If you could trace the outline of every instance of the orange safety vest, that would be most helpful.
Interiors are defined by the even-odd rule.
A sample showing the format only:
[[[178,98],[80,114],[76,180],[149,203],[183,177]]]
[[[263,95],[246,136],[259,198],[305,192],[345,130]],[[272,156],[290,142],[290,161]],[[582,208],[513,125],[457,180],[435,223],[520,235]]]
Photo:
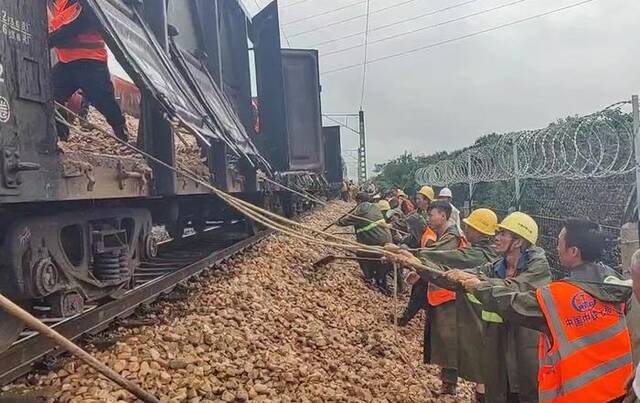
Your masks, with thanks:
[[[541,333],[539,340],[539,401],[556,403],[573,402],[607,402],[625,395],[625,383],[633,371],[633,367],[630,337],[622,307],[618,304],[609,303],[598,300],[578,287],[566,282],[558,281],[536,291],[536,296],[544,315],[552,337],[551,343],[546,335]]]
[[[432,306],[437,306],[455,300],[456,296],[456,292],[439,287],[431,283],[428,284],[427,299],[428,303]],[[427,228],[423,234],[421,240],[421,247],[425,247],[437,240],[437,236],[431,228]],[[469,242],[463,237],[458,237],[458,249],[460,249],[468,246]]]
[[[58,59],[62,63],[68,63],[77,60],[85,59],[101,61],[106,63],[108,60],[108,55],[106,45],[102,36],[98,31],[78,34],[61,45],[59,44],[54,48]],[[49,26],[48,30],[50,34],[58,30],[64,26],[72,23],[79,17],[82,11],[82,7],[79,2],[69,5],[69,0],[56,0],[53,4],[49,16]]]

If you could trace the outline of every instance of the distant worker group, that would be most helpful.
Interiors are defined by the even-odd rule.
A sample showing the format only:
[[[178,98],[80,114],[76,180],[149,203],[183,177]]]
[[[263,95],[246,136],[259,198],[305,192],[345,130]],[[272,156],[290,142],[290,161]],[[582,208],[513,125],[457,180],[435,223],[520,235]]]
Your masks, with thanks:
[[[421,311],[425,311],[424,361],[441,367],[442,395],[456,395],[458,379],[462,378],[476,383],[476,401],[493,403],[534,402],[638,402],[636,396],[640,394],[640,379],[634,379],[631,341],[626,319],[632,296],[631,282],[601,262],[607,240],[598,225],[587,220],[575,219],[567,220],[559,234],[557,251],[560,263],[569,275],[565,278],[553,281],[550,266],[544,250],[538,246],[539,228],[534,219],[523,212],[513,211],[500,222],[495,212],[486,208],[475,209],[461,221],[461,213],[453,204],[453,194],[449,188],[441,189],[437,197],[433,188],[424,185],[416,193],[413,202],[403,190],[389,190],[374,194],[363,192],[356,194],[357,209],[337,223],[343,226],[354,226],[358,241],[368,245],[378,245],[396,253],[392,261],[375,254],[357,255],[365,259],[359,261],[365,280],[385,293],[390,293],[387,280],[396,264],[403,280],[400,289],[406,284],[411,287],[408,305],[397,319],[398,326],[405,326]],[[634,255],[631,272],[635,279],[636,297],[640,299],[640,251]],[[439,270],[440,275],[417,271],[409,267],[420,264]]]

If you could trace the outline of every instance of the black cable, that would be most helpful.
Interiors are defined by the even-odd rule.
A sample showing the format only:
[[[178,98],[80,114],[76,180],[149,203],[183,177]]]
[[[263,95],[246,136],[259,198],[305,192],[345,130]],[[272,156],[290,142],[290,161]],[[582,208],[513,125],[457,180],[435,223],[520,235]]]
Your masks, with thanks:
[[[439,27],[464,20],[470,18],[480,15],[486,14],[494,11],[516,5],[528,0],[516,0],[509,3],[476,12],[452,19],[426,26],[420,27],[416,29],[384,37],[368,43],[371,44],[375,44],[388,41],[394,39],[419,32],[430,29]],[[334,51],[323,53],[322,56],[326,57],[346,52],[350,50],[357,49],[363,47],[363,43]]]
[[[323,114],[322,116],[334,122],[358,135],[360,135],[360,133],[346,124],[339,121],[327,115],[325,115]]]
[[[282,9],[298,5],[299,4],[303,3],[310,0],[300,0],[300,1],[289,3],[284,4],[279,8],[283,8]]]
[[[592,2],[596,0],[583,0],[563,7],[510,22],[457,37],[433,43],[428,45],[389,55],[370,60],[367,63],[370,64],[411,54],[437,47],[446,44],[473,37],[486,33],[494,31],[546,16]],[[360,67],[362,63],[358,63],[322,72],[321,75],[325,75],[355,68]]]
[[[365,31],[364,48],[363,67],[362,82],[361,89],[360,110],[363,110],[363,105],[365,96],[366,80],[367,67],[368,53],[368,41],[369,27],[370,5],[370,0],[367,0],[366,10],[367,18],[366,16]]]
[[[362,0],[355,3],[353,3],[340,7],[304,17],[297,19],[289,21],[281,25],[285,26],[304,21],[311,19],[329,14],[346,9],[366,3],[366,0]]]
[[[326,24],[320,27],[314,28],[304,31],[299,32],[292,35],[292,37],[300,36],[309,33],[314,32],[334,26],[339,25],[365,17],[366,17],[367,13],[359,15],[336,21]],[[383,12],[390,9],[395,8],[417,1],[418,0],[407,0],[402,2],[393,4],[370,12],[370,15],[372,15]],[[363,32],[359,33],[362,34]]]
[[[369,32],[373,32],[384,29],[401,24],[437,14],[442,12],[447,11],[463,6],[476,2],[481,0],[469,0],[462,3],[455,4],[447,7],[435,10],[422,14],[418,15],[399,21],[371,28]],[[365,32],[358,32],[353,34],[349,34],[344,36],[309,45],[310,48],[316,48],[316,47],[336,42],[358,36],[363,34]],[[321,28],[325,28],[335,24],[330,24]],[[291,36],[298,36],[296,34]]]

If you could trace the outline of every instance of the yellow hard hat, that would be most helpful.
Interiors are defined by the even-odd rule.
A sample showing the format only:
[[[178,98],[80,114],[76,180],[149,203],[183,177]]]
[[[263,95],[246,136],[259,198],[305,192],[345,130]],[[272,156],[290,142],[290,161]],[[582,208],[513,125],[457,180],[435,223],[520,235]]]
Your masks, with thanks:
[[[535,245],[538,239],[539,230],[537,224],[533,219],[533,218],[526,214],[521,212],[514,212],[506,217],[497,227],[511,232],[522,237],[533,245]]]
[[[492,236],[494,235],[498,224],[498,220],[496,214],[492,210],[484,208],[480,208],[473,211],[467,218],[463,219],[463,222],[470,226],[470,227],[483,234]]]
[[[408,196],[403,190],[399,189],[397,191],[397,196],[401,196],[407,198],[408,198]]]
[[[387,211],[391,209],[389,202],[387,200],[381,199],[383,200],[379,200],[377,203],[378,208],[382,211]]]
[[[417,192],[420,194],[424,196],[430,200],[430,201],[434,200],[435,196],[435,193],[432,187],[428,186],[424,186]]]

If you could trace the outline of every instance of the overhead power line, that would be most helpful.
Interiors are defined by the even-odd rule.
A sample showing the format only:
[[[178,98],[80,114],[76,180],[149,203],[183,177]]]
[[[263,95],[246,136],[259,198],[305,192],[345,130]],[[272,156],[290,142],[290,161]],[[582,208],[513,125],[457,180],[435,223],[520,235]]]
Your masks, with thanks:
[[[430,16],[435,15],[439,13],[447,11],[470,4],[481,0],[467,0],[467,1],[443,8],[434,10],[402,20],[387,24],[379,26],[374,27],[369,30],[370,33],[384,29]],[[365,32],[358,32],[356,33],[350,34],[340,37],[309,45],[310,48],[314,48],[328,44],[359,36]],[[298,36],[296,34],[292,36]]]
[[[367,67],[368,45],[369,23],[370,11],[370,0],[367,0],[366,7],[365,37],[364,42],[363,72],[362,77],[361,94],[360,105],[360,109],[362,112],[364,101],[365,96],[366,80]]]
[[[283,4],[283,5],[279,7],[283,9],[285,8],[288,8],[308,1],[310,0],[299,0],[299,1],[288,3]]]
[[[437,42],[405,51],[384,56],[370,60],[366,63],[371,64],[423,51],[447,44],[477,36],[494,31],[550,15],[590,3],[596,0],[584,0],[579,2],[570,4],[566,6],[524,18],[512,21],[511,22],[488,28],[483,30]],[[362,63],[358,63],[322,72],[321,75],[325,75],[360,67]]]
[[[339,25],[356,20],[360,19],[367,16],[366,13],[355,16],[325,24],[323,26],[295,33],[290,36],[295,37],[325,29],[334,26]],[[372,15],[387,11],[387,10],[399,7],[416,1],[418,0],[405,0],[405,1],[398,3],[393,4],[370,12],[370,15]],[[362,34],[363,32],[359,33]]]
[[[363,4],[365,4],[367,0],[363,0],[353,3],[347,5],[332,9],[326,11],[295,19],[282,24],[284,26],[293,24],[311,19],[326,15],[346,9],[354,7]]]
[[[356,134],[356,135],[360,135],[359,131],[347,125],[347,124],[335,119],[328,115],[324,114],[322,116],[327,119],[335,123],[336,123],[342,127],[343,127]]]
[[[449,20],[426,26],[420,27],[416,29],[388,36],[369,42],[369,45],[375,44],[388,41],[394,39],[430,29],[439,27],[480,15],[486,14],[494,11],[512,6],[525,2],[526,0],[516,0],[509,3],[476,12],[459,17]],[[323,52],[322,56],[325,57],[346,52],[351,50],[360,48],[364,46],[364,44],[360,44],[329,52]]]

